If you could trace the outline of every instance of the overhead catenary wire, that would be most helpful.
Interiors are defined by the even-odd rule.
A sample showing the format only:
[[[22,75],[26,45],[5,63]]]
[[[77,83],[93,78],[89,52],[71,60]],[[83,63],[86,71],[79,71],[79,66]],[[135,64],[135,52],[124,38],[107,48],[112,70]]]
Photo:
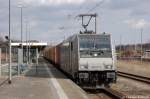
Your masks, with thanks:
[[[67,18],[72,19],[72,16],[75,21],[78,17],[77,13],[78,14],[81,10],[81,9],[85,8],[85,4],[81,4],[79,7],[79,9],[75,12],[71,13],[73,14],[69,14],[68,13]],[[100,0],[102,1],[96,2],[96,3],[93,7],[88,10],[87,9],[87,14],[88,14],[97,8],[101,6],[104,2],[104,0]],[[66,29],[70,29],[75,27],[71,26],[67,27],[63,25],[59,27],[60,30],[64,29],[62,30]],[[88,4],[88,6],[89,6],[89,5]],[[74,16],[75,16],[75,17],[74,18]],[[66,25],[66,24],[65,23],[65,25]]]
[[[87,13],[89,13],[99,7],[104,3],[104,0],[103,0],[98,3],[96,3],[96,5],[92,7],[92,8],[87,11]]]
[[[96,2],[96,3],[93,7],[87,10],[86,14],[88,14],[97,8],[101,6],[104,2],[104,0],[100,0],[102,1]],[[77,14],[74,19],[75,19],[79,16]],[[88,6],[89,6],[89,5],[88,4]],[[79,8],[79,10],[80,10],[80,9]],[[78,10],[78,12],[79,12],[79,11]]]

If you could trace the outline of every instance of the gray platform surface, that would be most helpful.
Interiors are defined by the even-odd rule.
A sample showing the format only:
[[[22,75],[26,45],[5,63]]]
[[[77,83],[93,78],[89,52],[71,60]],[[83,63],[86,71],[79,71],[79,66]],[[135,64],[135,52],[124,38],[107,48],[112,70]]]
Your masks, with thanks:
[[[59,71],[50,64],[42,59],[42,61],[40,61],[39,65],[36,70],[36,66],[32,66],[24,75],[18,77],[18,76],[13,77],[12,82],[12,84],[10,85],[6,83],[1,86],[0,87],[0,99],[88,99],[88,98],[85,92],[75,84],[69,79],[66,77]],[[0,81],[2,81],[2,78],[0,78]]]

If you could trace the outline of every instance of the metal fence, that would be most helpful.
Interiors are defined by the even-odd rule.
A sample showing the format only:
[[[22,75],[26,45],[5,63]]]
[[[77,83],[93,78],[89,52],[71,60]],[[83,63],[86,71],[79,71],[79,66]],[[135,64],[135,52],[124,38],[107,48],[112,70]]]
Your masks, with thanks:
[[[24,48],[22,55],[20,51],[19,53],[19,48],[13,47],[12,46],[12,50],[11,54],[12,52],[12,58],[11,56],[12,62],[12,75],[17,75],[19,70],[19,73],[23,73],[28,67],[28,64],[31,64],[36,62],[36,55],[37,57],[36,53],[37,55],[36,49],[30,49],[30,50],[27,54],[27,50],[25,49]],[[0,75],[3,76],[8,76],[8,69],[9,71],[8,67],[9,57],[9,53],[8,49],[10,48],[7,47],[4,47],[0,48],[1,51],[0,52],[1,53],[0,56],[1,56],[0,59],[0,70],[1,68],[0,72]]]
[[[1,58],[0,56],[1,64],[1,71],[0,69],[1,73],[1,76],[8,76],[8,66],[9,58],[8,47],[2,47],[1,49],[0,47],[1,51],[1,56],[0,54]],[[18,51],[17,53],[17,48],[12,48],[12,75],[16,75],[17,73],[17,68],[18,54],[17,55]]]

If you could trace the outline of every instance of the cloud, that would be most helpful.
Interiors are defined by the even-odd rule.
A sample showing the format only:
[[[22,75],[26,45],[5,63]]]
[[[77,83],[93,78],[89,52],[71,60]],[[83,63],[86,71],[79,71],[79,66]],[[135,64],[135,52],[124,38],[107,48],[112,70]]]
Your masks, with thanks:
[[[64,39],[64,35],[67,37],[73,33],[77,33],[80,31],[81,23],[78,19],[74,20],[74,17],[78,15],[78,14],[85,13],[96,6],[97,4],[98,6],[101,1],[105,1],[102,4],[90,12],[91,13],[98,13],[100,26],[99,27],[100,32],[104,32],[103,31],[112,33],[113,37],[119,41],[119,36],[117,36],[124,33],[129,33],[124,41],[128,42],[130,43],[135,35],[129,32],[135,32],[137,28],[144,28],[144,32],[149,33],[150,29],[150,13],[149,9],[150,9],[149,3],[150,5],[150,0],[15,0],[11,0],[11,21],[12,37],[20,39],[20,9],[17,7],[20,2],[21,1],[25,8],[23,8],[23,33],[25,33],[26,27],[25,20],[28,19],[30,27],[31,37],[32,39],[48,41],[49,42],[53,41],[53,43],[56,39],[60,41]],[[8,0],[0,0],[0,33],[3,33],[3,35],[7,35],[8,33]],[[150,38],[150,34],[144,35],[143,34],[144,39],[142,40],[146,40]],[[61,30],[58,29],[61,27],[67,27],[67,29]],[[138,36],[133,39],[136,40],[137,37],[137,43],[138,41]],[[129,42],[129,34],[131,39]],[[127,20],[125,21],[122,20]],[[134,28],[132,29],[129,28]]]
[[[139,1],[141,0],[107,0],[107,3],[106,4],[109,9],[114,9],[112,10],[121,9],[126,9],[133,8],[137,6],[139,5],[137,4],[141,3]],[[137,1],[138,1],[138,2],[137,3]]]
[[[132,19],[124,21],[124,23],[128,24],[130,27],[138,29],[150,27],[150,22],[149,22],[144,19]]]
[[[63,5],[63,4],[80,4],[86,1],[86,0],[24,0],[25,3],[33,5],[32,4],[36,4],[36,5]],[[92,1],[95,1],[95,0]],[[87,1],[89,1],[87,0]]]

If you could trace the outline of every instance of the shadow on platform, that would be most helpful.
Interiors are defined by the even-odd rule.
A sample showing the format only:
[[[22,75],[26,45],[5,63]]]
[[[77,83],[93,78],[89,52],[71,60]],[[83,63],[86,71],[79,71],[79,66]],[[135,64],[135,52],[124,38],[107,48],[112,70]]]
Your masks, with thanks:
[[[55,67],[51,66],[48,68],[47,69],[44,65],[43,67],[41,63],[41,66],[32,66],[25,74],[26,77],[30,77],[45,78],[52,78],[50,75],[50,71],[52,75],[53,73],[54,78],[59,79],[70,79],[68,78],[62,73],[57,69]]]

